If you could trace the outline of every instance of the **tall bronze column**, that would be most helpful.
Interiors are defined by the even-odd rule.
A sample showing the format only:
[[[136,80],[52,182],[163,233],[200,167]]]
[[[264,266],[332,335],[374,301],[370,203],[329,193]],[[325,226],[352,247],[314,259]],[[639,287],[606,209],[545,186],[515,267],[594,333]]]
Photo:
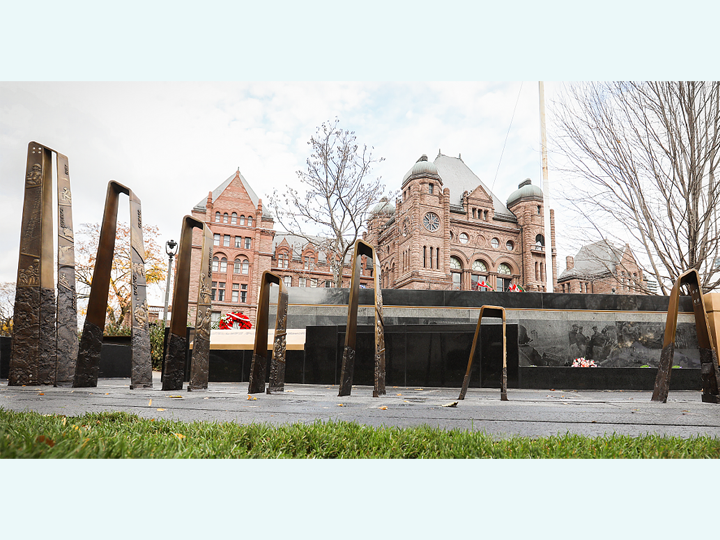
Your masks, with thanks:
[[[131,284],[132,288],[131,311],[132,341],[131,388],[152,388],[152,373],[146,293],[146,282],[144,266],[145,254],[142,232],[142,221],[141,202],[128,187],[111,180],[108,184],[104,212],[86,317],[79,349],[73,387],[96,387],[99,373],[99,367],[116,235],[118,203],[120,194],[128,194],[130,201]]]
[[[351,395],[356,346],[357,316],[361,269],[361,256],[365,255],[373,261],[373,269],[375,293],[375,350],[374,383],[373,397],[378,397],[386,393],[385,386],[385,350],[382,293],[380,286],[380,265],[372,246],[361,240],[357,240],[354,248],[352,274],[344,350],[341,370],[339,396]]]
[[[74,244],[68,158],[56,152],[59,227],[58,234],[58,303],[55,296],[53,257],[52,167],[51,162],[53,150],[32,141],[28,146],[25,188],[14,314],[14,327],[8,385],[66,384],[71,376],[77,347],[76,329],[77,325],[74,260]]]
[[[194,341],[191,364],[191,374],[188,390],[199,390],[206,389],[208,385],[211,312],[211,302],[212,250],[213,239],[211,230],[202,222],[186,215],[183,219],[177,262],[172,305],[172,314],[164,369],[162,390],[182,390],[187,345],[187,321],[192,249],[192,237],[193,227],[203,230],[203,236]]]
[[[679,305],[680,287],[686,285],[689,289],[693,304],[701,365],[702,389],[702,402],[720,403],[720,373],[718,369],[718,355],[710,331],[697,270],[691,269],[679,276],[673,286],[670,297],[660,361],[651,401],[666,403],[668,395],[674,350]]]
[[[458,400],[464,400],[469,384],[472,368],[473,361],[475,354],[477,345],[480,335],[483,317],[493,317],[502,318],[502,334],[503,338],[502,357],[501,401],[508,401],[507,392],[507,355],[506,332],[506,315],[504,307],[492,306],[482,306],[480,312],[475,332],[467,367],[460,394]]]
[[[273,282],[279,286],[278,301],[270,379],[267,393],[284,391],[284,381],[286,354],[286,327],[288,295],[279,276],[268,271],[264,271],[261,278],[261,284],[256,321],[254,347],[249,378],[248,394],[265,392],[265,385],[267,352],[269,304],[270,300],[270,287]]]

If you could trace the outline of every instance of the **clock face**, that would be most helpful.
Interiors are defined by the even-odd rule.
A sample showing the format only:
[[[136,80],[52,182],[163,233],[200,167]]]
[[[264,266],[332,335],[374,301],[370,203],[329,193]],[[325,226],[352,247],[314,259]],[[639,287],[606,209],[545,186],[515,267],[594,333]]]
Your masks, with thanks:
[[[440,220],[437,214],[432,212],[428,212],[423,218],[423,224],[426,229],[431,232],[434,232],[438,230],[440,225]]]

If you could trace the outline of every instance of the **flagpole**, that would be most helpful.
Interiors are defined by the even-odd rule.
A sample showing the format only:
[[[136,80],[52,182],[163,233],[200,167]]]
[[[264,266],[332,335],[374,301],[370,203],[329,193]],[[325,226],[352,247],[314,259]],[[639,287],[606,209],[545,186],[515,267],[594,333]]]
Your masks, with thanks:
[[[541,141],[542,163],[543,186],[544,222],[545,252],[546,292],[554,292],[553,285],[552,242],[550,215],[550,190],[548,174],[547,144],[545,114],[544,82],[539,80],[539,95],[540,117]]]

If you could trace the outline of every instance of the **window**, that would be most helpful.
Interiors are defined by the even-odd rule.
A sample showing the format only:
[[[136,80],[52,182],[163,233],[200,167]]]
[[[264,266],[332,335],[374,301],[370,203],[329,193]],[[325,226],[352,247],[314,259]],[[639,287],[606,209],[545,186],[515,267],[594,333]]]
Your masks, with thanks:
[[[226,273],[227,271],[227,260],[224,256],[220,261],[220,267],[219,272],[222,273]]]
[[[248,216],[247,220],[247,224],[248,226],[252,226],[253,224],[253,220],[252,216]]]
[[[325,287],[327,288],[331,288],[333,285],[331,281],[332,280],[325,280]]]
[[[318,283],[318,280],[315,278],[314,278],[310,280],[311,285],[309,286],[313,287],[317,287]]]
[[[544,250],[544,246],[545,242],[544,237],[542,234],[538,234],[537,236],[536,234],[535,245],[535,249],[540,250],[540,251]]]
[[[232,212],[231,217],[231,224],[237,224],[237,214],[236,212]]]
[[[219,259],[217,256],[212,258],[212,271],[214,272],[218,272],[219,270]]]
[[[311,268],[314,263],[314,258],[310,256],[305,256],[304,259],[304,269],[307,270],[311,269]]]
[[[496,249],[499,247],[499,242],[498,238],[493,238],[491,241],[491,246]]]
[[[243,274],[247,275],[249,272],[249,262],[247,259],[243,259],[242,262],[242,274]]]
[[[218,301],[224,301],[225,295],[225,282],[218,282]]]
[[[239,299],[239,284],[233,284],[232,287],[232,302],[234,303],[238,303]]]
[[[236,274],[240,274],[241,272],[241,267],[242,261],[239,259],[235,259],[234,264],[233,273]]]
[[[474,220],[476,217],[476,210],[474,207],[472,210],[472,216]]]
[[[288,256],[287,252],[282,252],[278,253],[278,267],[281,268],[287,269],[288,267]]]
[[[508,240],[506,243],[506,249],[509,251],[513,251],[514,247],[514,243],[512,241]]]
[[[241,214],[239,224],[241,225],[245,225],[245,216]]]
[[[215,221],[216,223],[220,223],[221,219],[221,215],[220,212],[216,212],[215,215]]]
[[[242,303],[246,303],[247,301],[247,284],[241,284],[241,301]]]
[[[423,218],[423,224],[426,229],[431,232],[434,232],[438,230],[440,225],[440,219],[438,215],[432,212],[428,212]]]
[[[218,324],[221,318],[221,313],[219,312],[212,312],[211,315],[211,324],[213,325]]]
[[[301,276],[298,280],[298,286],[301,287],[306,287],[306,278],[302,277]]]
[[[225,247],[229,247],[230,245],[230,235],[224,235],[223,238],[223,244]]]
[[[460,260],[456,257],[450,257],[450,264],[452,279],[452,290],[461,290],[462,268],[462,264]]]
[[[215,281],[212,282],[211,295],[211,299],[213,302],[216,298],[216,294],[217,282]]]
[[[510,267],[506,264],[503,263],[498,266],[498,274],[507,275],[511,275],[512,273]]]
[[[291,276],[284,276],[283,278],[283,282],[284,286],[289,288],[290,287],[292,286],[292,280]]]
[[[434,192],[434,184],[430,183],[429,186],[429,194],[433,194]]]
[[[498,277],[497,281],[498,283],[498,289],[502,291],[507,291],[511,284],[511,280],[510,278],[506,278]]]
[[[242,242],[242,237],[236,236],[235,237],[235,248],[240,248],[242,247],[241,240]]]
[[[227,224],[229,222],[229,218],[228,213],[224,213],[223,216],[223,223]]]
[[[539,206],[537,206],[537,214],[540,215],[541,213],[541,207]]]
[[[213,243],[215,246],[219,246],[220,244],[220,234],[214,234],[213,237]]]
[[[251,249],[252,240],[250,237],[246,237],[245,240],[245,249]]]
[[[460,233],[459,238],[460,243],[465,244],[467,244],[469,240],[469,236],[465,233]]]

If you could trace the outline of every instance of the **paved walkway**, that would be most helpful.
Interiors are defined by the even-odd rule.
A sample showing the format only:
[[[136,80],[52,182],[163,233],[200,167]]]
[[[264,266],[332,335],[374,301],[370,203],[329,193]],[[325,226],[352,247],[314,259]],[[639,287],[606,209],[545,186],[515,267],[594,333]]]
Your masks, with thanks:
[[[0,382],[0,407],[18,411],[31,410],[45,414],[80,415],[86,412],[125,411],[144,417],[186,421],[207,421],[248,423],[257,422],[278,424],[335,420],[353,421],[368,425],[408,427],[426,424],[445,429],[482,430],[497,436],[521,435],[533,437],[569,433],[596,436],[614,433],[632,435],[651,433],[685,437],[700,435],[720,436],[720,405],[702,403],[700,393],[693,391],[671,392],[667,404],[651,403],[651,391],[578,391],[509,389],[507,402],[500,402],[499,389],[469,389],[465,399],[453,407],[447,405],[457,401],[459,388],[434,388],[388,387],[386,396],[372,399],[372,387],[353,386],[352,395],[339,398],[337,386],[287,384],[284,394],[257,394],[248,399],[247,383],[210,383],[208,391],[162,391],[159,374],[154,374],[154,388],[145,390],[129,390],[129,379],[100,379],[97,388],[9,387],[6,380]]]

